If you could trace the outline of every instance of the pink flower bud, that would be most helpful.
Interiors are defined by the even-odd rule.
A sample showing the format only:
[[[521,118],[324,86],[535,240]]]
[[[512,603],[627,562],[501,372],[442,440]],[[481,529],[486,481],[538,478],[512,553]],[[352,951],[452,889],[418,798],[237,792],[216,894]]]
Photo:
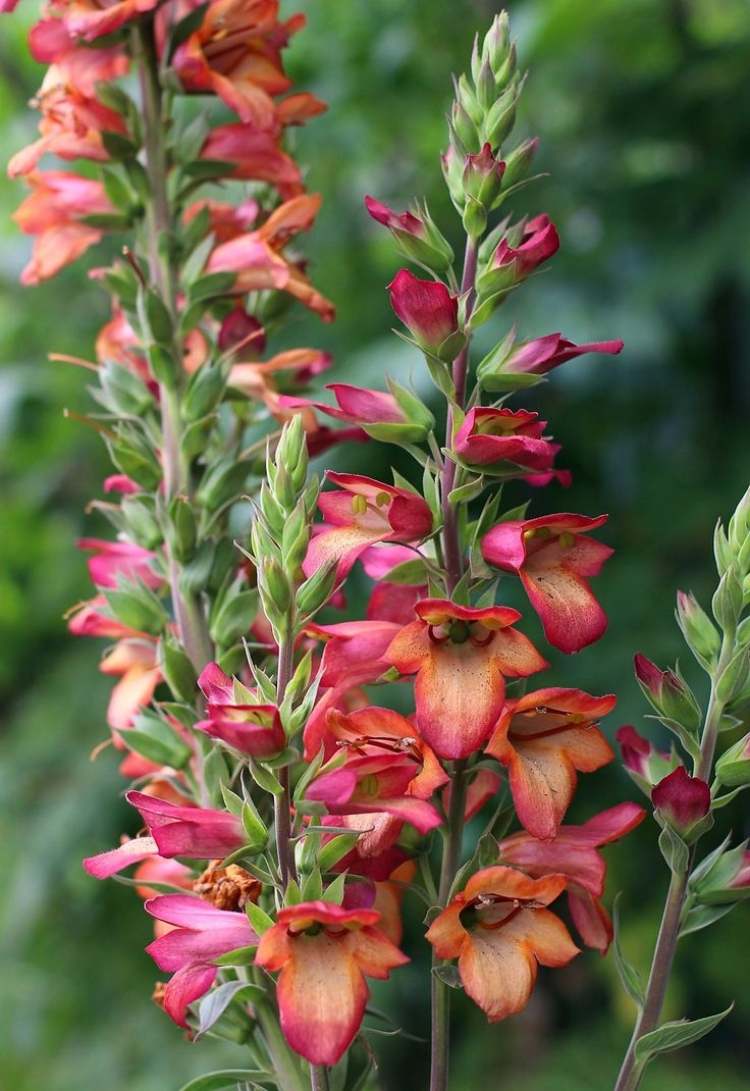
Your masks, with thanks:
[[[516,246],[510,246],[506,239],[502,239],[495,251],[492,261],[492,268],[500,268],[513,264],[516,279],[520,280],[529,275],[536,268],[555,254],[559,247],[559,237],[555,226],[546,214],[541,214],[527,223],[523,230],[520,243]]]
[[[635,674],[646,697],[657,711],[666,718],[675,720],[682,725],[692,730],[699,726],[701,719],[700,710],[688,686],[672,670],[662,670],[641,653],[637,653],[634,658]]]
[[[683,766],[678,766],[675,770],[662,779],[654,788],[651,794],[652,802],[664,821],[680,833],[687,833],[710,812],[711,801],[710,788],[706,782],[699,778],[690,776]]]
[[[371,196],[365,196],[364,201],[367,210],[372,218],[390,230],[404,232],[422,239],[426,238],[426,229],[422,220],[408,211],[399,214],[383,203]]]
[[[432,352],[437,352],[442,344],[458,330],[458,298],[451,295],[446,286],[441,282],[419,279],[406,269],[402,269],[396,275],[389,287],[391,305],[398,318],[404,323],[420,346]]]
[[[673,769],[675,764],[669,753],[657,749],[650,740],[645,738],[631,725],[623,725],[616,733],[616,739],[620,746],[622,762],[627,772],[644,793],[650,795],[651,789]]]

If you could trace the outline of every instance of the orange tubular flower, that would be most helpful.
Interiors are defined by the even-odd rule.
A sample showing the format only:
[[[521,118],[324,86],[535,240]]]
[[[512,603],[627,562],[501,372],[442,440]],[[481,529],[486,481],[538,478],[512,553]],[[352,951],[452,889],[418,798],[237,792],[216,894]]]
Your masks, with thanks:
[[[528,1002],[535,983],[538,964],[550,967],[564,967],[579,951],[561,920],[546,908],[566,887],[565,877],[557,874],[534,880],[511,868],[496,866],[479,871],[433,922],[426,935],[440,959],[458,958],[459,973],[466,992],[485,1013],[491,1022],[499,1021],[522,1010]]]
[[[518,817],[530,834],[544,841],[555,837],[575,791],[577,772],[593,772],[613,760],[614,753],[594,722],[612,710],[616,702],[614,695],[595,697],[576,689],[551,687],[529,693],[517,700],[506,703],[486,750],[508,768],[510,788]]]
[[[549,666],[527,638],[511,626],[522,616],[515,610],[506,607],[472,608],[458,605],[447,600],[426,599],[417,603],[415,609],[419,620],[410,623],[395,637],[386,653],[386,659],[403,674],[417,674],[415,688],[417,724],[422,736],[440,757],[447,759],[465,758],[483,746],[502,710],[505,694],[505,677],[526,677]]]
[[[364,975],[385,980],[391,970],[409,961],[376,926],[380,919],[379,911],[364,909],[349,910],[322,901],[312,901],[280,910],[275,924],[261,936],[255,962],[271,972],[280,971],[277,988],[281,1027],[290,1046],[312,1064],[333,1065],[341,1058],[359,1030],[369,994]]]

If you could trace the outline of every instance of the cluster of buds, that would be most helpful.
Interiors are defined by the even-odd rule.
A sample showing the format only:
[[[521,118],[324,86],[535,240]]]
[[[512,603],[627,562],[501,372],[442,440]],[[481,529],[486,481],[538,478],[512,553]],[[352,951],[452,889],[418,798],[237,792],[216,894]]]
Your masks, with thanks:
[[[601,847],[629,833],[647,814],[633,803],[618,804],[576,826],[565,822],[581,774],[593,774],[615,758],[600,725],[616,697],[525,680],[550,669],[538,641],[573,655],[602,638],[608,621],[591,585],[613,552],[596,536],[608,518],[561,511],[530,517],[525,506],[503,509],[503,482],[564,487],[571,475],[554,464],[560,449],[536,411],[503,403],[586,351],[616,355],[621,341],[571,342],[556,332],[519,342],[510,330],[477,362],[472,359],[473,332],[560,246],[557,229],[546,214],[518,221],[493,216],[527,178],[536,140],[507,149],[523,84],[505,13],[497,16],[456,85],[442,170],[466,237],[463,269],[423,202],[400,214],[368,196],[366,210],[425,277],[404,267],[388,285],[392,307],[445,403],[446,432],[438,439],[435,416],[414,392],[389,378],[384,390],[332,383],[333,404],[305,390],[330,361],[318,350],[266,350],[293,299],[329,321],[333,306],[312,284],[291,241],[313,225],[321,199],[306,192],[284,134],[324,108],[314,96],[291,92],[281,53],[303,18],[279,21],[277,0],[154,1],[53,0],[32,34],[32,52],[52,67],[39,96],[40,138],[10,165],[33,188],[16,218],[37,241],[23,279],[30,284],[53,274],[108,233],[128,232],[123,256],[95,276],[113,298],[113,314],[97,340],[95,372],[102,415],[88,420],[106,442],[116,468],[95,508],[115,525],[117,541],[84,540],[96,596],[73,612],[71,631],[114,641],[100,668],[117,677],[107,716],[143,833],[84,862],[101,879],[130,867],[157,932],[148,950],[170,980],[156,990],[159,1005],[186,1030],[250,1042],[260,1066],[232,1077],[250,1084],[272,1072],[281,1091],[327,1088],[330,1066],[342,1091],[365,1086],[372,1061],[366,1018],[369,978],[385,978],[403,963],[401,902],[411,891],[428,906],[426,938],[433,949],[431,1091],[448,1088],[448,987],[462,988],[493,1022],[513,1015],[527,1004],[541,967],[562,967],[579,953],[564,916],[584,945],[605,953],[612,939]],[[747,738],[726,751],[708,785],[718,732],[733,729],[747,692],[748,510],[746,503],[716,540],[721,579],[712,622],[687,595],[679,603],[681,626],[714,683],[703,740],[701,707],[681,675],[637,657],[638,678],[654,709],[694,762],[691,776],[678,752],[664,755],[630,728],[620,733],[629,769],[653,802],[665,856],[689,892],[684,928],[700,927],[696,914],[747,885],[745,848],[723,849],[687,881],[695,844],[712,823],[712,811],[747,782]],[[342,471],[310,479],[308,461],[335,443],[369,439],[401,447],[417,471],[385,481]],[[340,620],[349,577],[371,580],[365,616]],[[194,104],[203,95],[219,97],[236,119],[212,127]],[[94,176],[37,169],[45,155],[88,160]],[[519,580],[538,623],[497,599],[509,580]],[[385,683],[405,689],[401,714],[376,701]],[[220,201],[203,186],[232,179],[239,202]],[[463,858],[464,828],[478,816],[485,829]],[[120,79],[132,69],[140,95]]]

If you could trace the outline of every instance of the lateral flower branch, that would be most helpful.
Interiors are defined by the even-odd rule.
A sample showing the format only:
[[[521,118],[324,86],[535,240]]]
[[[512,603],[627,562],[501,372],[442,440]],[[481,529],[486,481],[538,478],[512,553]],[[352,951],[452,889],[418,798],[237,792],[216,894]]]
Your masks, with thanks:
[[[601,849],[638,826],[647,811],[623,801],[575,826],[565,820],[579,780],[615,757],[599,725],[616,698],[529,679],[550,669],[539,641],[571,655],[600,639],[608,621],[590,586],[613,551],[597,537],[607,517],[504,507],[504,483],[565,487],[571,476],[556,464],[560,448],[535,410],[507,403],[583,353],[618,354],[622,341],[575,344],[557,332],[520,340],[513,328],[478,360],[473,337],[559,248],[558,230],[546,214],[516,219],[507,207],[529,178],[537,140],[511,141],[522,85],[506,14],[496,17],[455,86],[442,171],[464,235],[462,265],[423,201],[401,214],[372,196],[364,204],[411,267],[396,270],[388,290],[393,310],[437,391],[439,415],[415,391],[389,377],[385,390],[332,382],[329,397],[309,389],[331,360],[317,348],[272,349],[294,302],[331,321],[334,307],[309,280],[297,239],[314,225],[321,198],[307,192],[285,135],[325,109],[312,94],[293,90],[282,55],[305,18],[280,19],[277,0],[50,0],[29,39],[35,59],[50,66],[37,98],[40,138],[11,158],[10,173],[30,187],[15,220],[35,241],[22,280],[35,285],[102,242],[110,260],[91,274],[112,300],[112,315],[96,339],[96,361],[59,356],[92,372],[97,410],[85,421],[101,434],[115,465],[92,509],[111,523],[116,537],[82,539],[96,593],[69,616],[71,632],[110,641],[100,669],[116,678],[106,716],[138,832],[83,862],[89,874],[133,884],[156,928],[148,951],[168,980],[156,985],[154,1000],[188,1035],[224,1038],[247,1046],[247,1067],[211,1075],[212,1084],[347,1091],[372,1085],[375,1070],[368,979],[383,980],[404,964],[402,902],[422,905],[431,965],[430,1091],[449,1088],[450,994],[463,989],[493,1023],[521,1011],[533,993],[539,967],[561,968],[579,953],[578,942],[605,954],[613,939]],[[692,762],[692,772],[629,729],[621,734],[627,766],[651,796],[673,878],[655,963],[618,1089],[635,1088],[652,1046],[677,936],[721,916],[747,886],[746,848],[725,843],[696,866],[694,846],[718,808],[748,782],[748,740],[737,741],[714,766],[715,747],[747,693],[748,506],[745,501],[717,545],[721,582],[713,607],[719,631],[689,596],[680,597],[680,625],[713,681],[706,718],[680,675],[637,660],[643,689]],[[414,474],[382,481],[347,471],[311,476],[310,459],[343,442],[375,441],[400,447],[414,462]],[[344,616],[347,580],[360,567],[371,584],[365,617]],[[502,600],[508,581],[519,580],[531,606],[531,620]],[[393,683],[405,690],[404,714],[387,707]],[[617,955],[633,995],[635,977]]]

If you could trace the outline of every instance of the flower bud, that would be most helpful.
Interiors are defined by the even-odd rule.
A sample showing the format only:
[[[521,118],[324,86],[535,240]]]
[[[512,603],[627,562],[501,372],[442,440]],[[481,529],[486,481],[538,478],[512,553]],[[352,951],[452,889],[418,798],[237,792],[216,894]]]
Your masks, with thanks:
[[[715,767],[715,774],[718,781],[725,787],[737,787],[750,784],[750,732],[736,743],[727,749],[718,760]]]
[[[182,647],[171,636],[167,636],[162,639],[161,646],[161,666],[166,682],[176,699],[189,703],[195,702],[197,679],[192,663]]]
[[[677,617],[678,623],[689,646],[699,658],[706,662],[711,662],[720,652],[721,640],[714,624],[696,600],[692,593],[677,591]]]
[[[139,545],[147,549],[155,549],[163,542],[162,532],[150,503],[150,497],[124,496],[120,503],[120,509],[125,520],[128,536]]]
[[[716,691],[719,700],[728,703],[737,698],[745,691],[750,675],[750,647],[742,647],[736,653],[724,669],[717,680]]]
[[[505,170],[503,178],[503,188],[508,189],[526,176],[527,171],[536,152],[539,144],[539,138],[529,138],[504,157],[505,165]]]
[[[281,549],[282,563],[287,573],[293,580],[298,571],[306,554],[310,536],[310,527],[303,507],[299,505],[288,517],[282,533]]]
[[[419,216],[408,211],[398,214],[384,204],[367,195],[365,205],[371,217],[388,228],[397,244],[399,251],[408,259],[416,262],[439,274],[444,273],[453,264],[454,256],[452,248],[429,216],[426,206],[419,209]]]
[[[290,510],[294,507],[298,495],[304,487],[307,475],[308,461],[308,456],[304,424],[301,415],[297,414],[285,424],[275,453],[274,462],[279,471],[283,470],[288,476],[293,492],[291,502],[284,505]],[[276,493],[278,499],[282,498]]]
[[[488,112],[481,130],[483,138],[494,148],[499,148],[512,130],[516,120],[516,109],[521,87],[520,81],[514,79],[494,103]]]
[[[196,493],[196,501],[210,512],[216,510],[239,494],[246,480],[249,468],[247,462],[237,462],[232,456],[226,456],[209,467]]]
[[[489,61],[493,73],[497,73],[506,63],[510,47],[510,29],[508,13],[504,10],[496,15],[484,38],[481,56]]]
[[[445,360],[451,359],[454,354],[453,343],[458,332],[458,301],[441,282],[419,279],[403,268],[396,275],[389,287],[391,305],[395,313],[408,329],[422,349]]]
[[[248,633],[258,608],[258,593],[254,590],[231,590],[224,596],[216,613],[210,624],[210,637],[221,648],[229,647]]]
[[[709,866],[705,867],[706,861],[702,862],[695,870],[691,884],[691,892],[700,903],[711,905],[732,904],[750,896],[750,854],[746,841],[734,848],[723,852],[711,854]]]
[[[616,733],[616,738],[620,746],[623,765],[631,778],[646,795],[650,795],[652,788],[677,766],[677,759],[668,753],[655,748],[651,741],[640,735],[632,725],[623,725]]]
[[[260,591],[263,608],[270,621],[278,627],[287,613],[291,604],[291,590],[287,576],[281,565],[276,558],[263,558],[258,569],[258,586]]]
[[[745,545],[750,534],[750,488],[748,488],[736,508],[729,522],[728,537],[730,544],[736,552]]]
[[[733,631],[740,617],[743,607],[743,594],[741,585],[733,565],[724,572],[712,600],[712,612],[717,622],[724,631]]]
[[[695,828],[709,814],[711,806],[711,797],[709,785],[700,778],[690,776],[681,764],[676,769],[661,780],[652,790],[651,796],[658,818],[685,839],[696,832]]]
[[[467,111],[460,101],[453,101],[450,118],[451,130],[457,139],[460,147],[464,152],[478,151],[480,146],[480,138],[475,124]]]
[[[505,163],[493,155],[491,145],[485,142],[480,153],[466,156],[463,178],[464,190],[467,196],[473,198],[488,212],[493,208],[496,201],[500,194],[505,168]]]
[[[192,506],[187,498],[183,496],[176,496],[170,503],[168,511],[169,517],[169,536],[170,546],[175,557],[180,563],[189,560],[195,549],[197,537],[197,528],[196,521]]]
[[[659,714],[670,720],[674,720],[692,733],[698,730],[702,719],[700,709],[690,689],[684,681],[669,669],[663,671],[639,652],[634,658],[635,674],[641,688],[647,699]]]
[[[320,566],[297,590],[296,601],[301,615],[312,616],[327,603],[333,592],[336,582],[337,563],[335,559]]]

